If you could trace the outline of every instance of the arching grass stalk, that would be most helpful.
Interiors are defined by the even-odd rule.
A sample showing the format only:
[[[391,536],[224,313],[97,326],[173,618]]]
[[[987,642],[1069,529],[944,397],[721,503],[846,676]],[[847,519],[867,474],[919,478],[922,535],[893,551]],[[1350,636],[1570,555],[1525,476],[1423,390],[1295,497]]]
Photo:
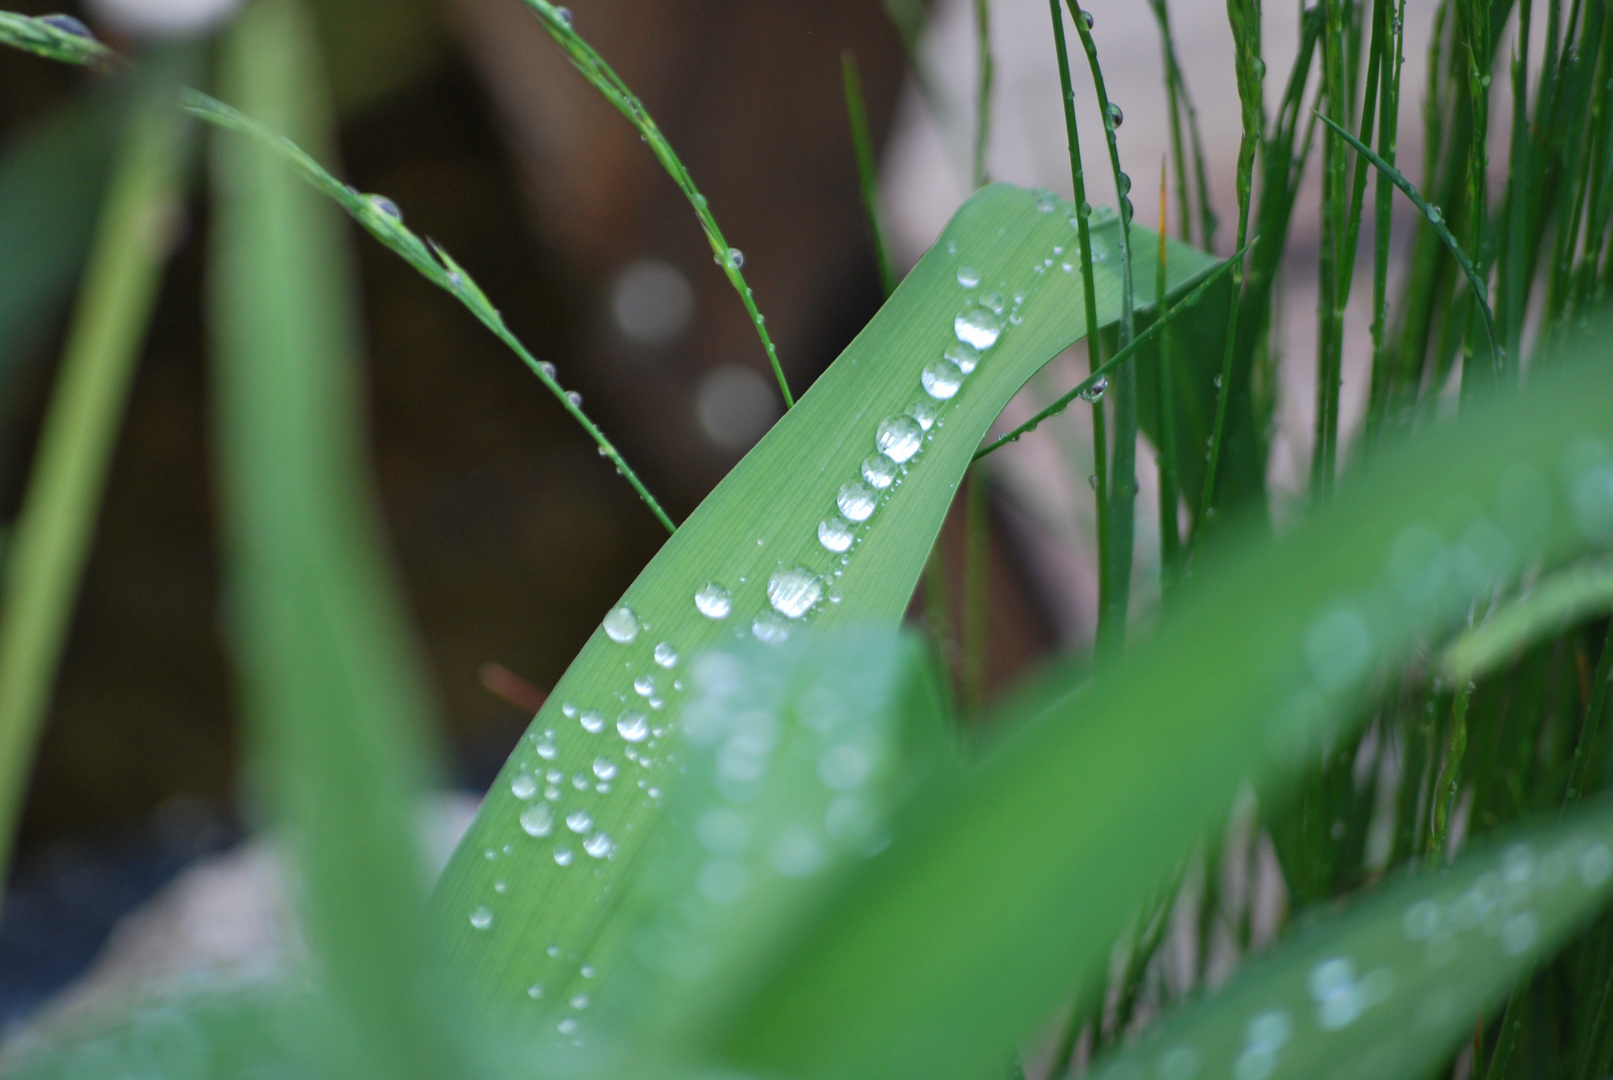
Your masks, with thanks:
[[[1095,387],[1102,374],[1101,354],[1090,230],[1091,205],[1087,198],[1063,16],[1059,0],[1049,0],[1060,79],[1075,206],[1090,376],[1084,385]],[[1099,618],[1102,626],[1110,582],[1111,545],[1108,530],[1108,459],[1106,414],[1101,395],[1092,396],[1093,451],[1095,487],[1096,529],[1099,569]],[[1005,437],[976,453],[976,459],[1019,436],[1015,433],[1012,439]],[[1073,16],[1078,25],[1084,25],[1085,17],[1077,8]],[[1063,411],[1074,394],[1061,400],[1058,411]]]
[[[1174,323],[1176,319],[1197,303],[1209,289],[1228,274],[1233,273],[1243,257],[1258,241],[1257,237],[1248,241],[1234,256],[1223,262],[1199,282],[1194,289],[1165,312],[1130,343],[1093,371],[1086,379],[1024,423],[978,450],[973,457],[975,461],[1019,439],[1034,430],[1044,421],[1065,411],[1078,396],[1084,400],[1094,399],[1100,384],[1106,382],[1108,376]]]
[[[1325,115],[1318,114],[1319,119],[1390,179],[1422,213],[1458,264],[1468,281],[1477,304],[1492,348],[1496,355],[1504,358],[1505,352],[1497,336],[1493,315],[1489,305],[1484,281],[1445,223],[1440,209],[1426,201],[1402,174],[1347,130],[1340,127]]]
[[[1168,0],[1148,0],[1160,32],[1167,93],[1167,106],[1170,116],[1171,152],[1176,167],[1177,195],[1179,207],[1179,236],[1185,242],[1192,242],[1193,209],[1190,194],[1186,146],[1191,145],[1193,190],[1197,198],[1200,229],[1199,244],[1205,251],[1213,251],[1213,242],[1218,223],[1209,194],[1198,116],[1179,64],[1169,17]],[[1187,143],[1183,137],[1183,113],[1187,120]]]
[[[1213,516],[1218,466],[1225,435],[1228,404],[1232,388],[1232,371],[1236,348],[1244,277],[1243,254],[1248,245],[1247,240],[1255,156],[1263,135],[1263,92],[1264,62],[1261,56],[1261,17],[1259,0],[1228,0],[1227,9],[1235,46],[1235,69],[1240,101],[1242,129],[1236,175],[1238,217],[1235,243],[1238,253],[1230,260],[1232,276],[1228,321],[1202,494],[1189,537],[1189,556],[1205,523]]]
[[[988,182],[986,158],[990,134],[991,105],[994,70],[991,47],[989,0],[974,0],[974,10],[977,45],[977,81],[976,124],[972,163],[972,186],[976,191]]]
[[[582,411],[579,398],[561,388],[552,365],[538,361],[508,329],[500,314],[466,270],[433,241],[423,241],[406,227],[395,205],[380,196],[361,194],[339,181],[292,142],[232,108],[200,92],[187,90],[182,97],[185,107],[195,115],[221,126],[250,136],[278,151],[304,179],[342,206],[361,226],[432,282],[455,297],[528,366],[597,444],[602,455],[611,461],[669,532],[676,531],[674,524],[606,436]]]
[[[1100,654],[1117,654],[1123,649],[1128,612],[1135,526],[1137,411],[1135,371],[1125,364],[1115,368],[1109,392],[1114,413],[1113,447],[1108,488],[1108,588],[1100,606],[1096,647]],[[1076,0],[1066,0],[1088,60],[1102,120],[1113,177],[1120,205],[1119,253],[1121,280],[1121,314],[1117,325],[1119,346],[1123,348],[1135,338],[1134,299],[1129,233],[1134,211],[1129,196],[1131,180],[1121,167],[1116,133],[1124,114],[1108,97],[1090,21]]]
[[[610,461],[670,533],[677,528],[605,434],[581,411],[580,397],[574,399],[557,382],[553,366],[536,360],[505,326],[501,316],[467,272],[434,242],[423,242],[404,225],[395,205],[382,197],[360,194],[334,177],[295,143],[207,94],[186,87],[179,92],[182,108],[204,121],[251,136],[279,153],[303,179],[335,201],[374,237],[435,284],[449,292],[521,358],[596,443],[602,456]],[[37,19],[0,11],[0,42],[46,58],[109,70],[125,61],[104,45]]]
[[[730,247],[710,210],[705,196],[699,191],[680,159],[647,111],[623,80],[572,27],[572,13],[545,0],[523,0],[587,80],[636,127],[662,166],[684,194],[700,222],[717,261],[741,299],[766,352],[787,409],[795,403],[763,319],[741,271],[743,256],[737,249]]]
[[[860,191],[883,292],[887,298],[894,292],[899,279],[886,247],[877,204],[877,171],[861,79],[855,54],[849,49],[842,52],[842,72],[849,127],[858,169]]]

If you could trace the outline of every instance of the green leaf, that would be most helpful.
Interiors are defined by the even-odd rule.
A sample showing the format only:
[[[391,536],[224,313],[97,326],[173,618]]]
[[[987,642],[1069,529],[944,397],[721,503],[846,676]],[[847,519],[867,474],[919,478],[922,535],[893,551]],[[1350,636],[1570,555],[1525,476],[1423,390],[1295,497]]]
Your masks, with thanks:
[[[1463,681],[1480,676],[1535,643],[1575,622],[1613,607],[1613,561],[1593,560],[1566,569],[1536,584],[1531,590],[1490,614],[1483,622],[1464,632],[1444,649],[1439,658],[1439,665],[1448,677]]]
[[[902,616],[940,525],[977,444],[1008,400],[1039,367],[1078,337],[1085,325],[1079,274],[1062,269],[1076,238],[1071,205],[997,184],[968,201],[883,309],[802,399],[712,493],[647,567],[568,670],[498,779],[436,890],[435,903],[455,953],[496,1000],[542,1017],[525,993],[534,982],[563,997],[579,991],[584,964],[608,977],[595,944],[654,831],[662,794],[675,778],[663,749],[687,699],[686,664],[711,646],[760,635],[772,639],[799,634],[803,628],[897,622]],[[926,395],[920,374],[958,340],[956,319],[965,314],[1000,334],[953,397],[942,402]],[[522,830],[521,816],[551,788],[557,821],[580,809],[591,825],[582,835],[560,826],[539,837]],[[1116,222],[1097,232],[1110,257],[1099,265],[1100,315],[1109,322],[1119,314],[1119,282],[1113,270]],[[862,464],[877,460],[881,427],[903,461],[886,489],[867,487]],[[1177,245],[1168,260],[1177,287],[1213,268],[1213,259]],[[703,615],[696,598],[709,584],[726,595],[722,619]],[[590,768],[603,755],[622,770],[604,794]],[[596,830],[609,836],[614,851],[606,860],[589,857],[583,845]],[[525,800],[511,790],[518,776],[541,776],[543,784]],[[917,405],[935,411],[927,433],[906,413]],[[1003,306],[1001,317],[977,304],[987,297]],[[844,506],[866,522],[850,522],[836,504],[844,495]],[[775,612],[770,587],[779,605],[799,620]],[[484,908],[492,922],[471,922]]]
[[[1251,781],[1273,798],[1351,714],[1384,666],[1404,660],[1417,641],[1455,624],[1469,601],[1534,565],[1552,563],[1613,541],[1613,419],[1605,406],[1613,375],[1605,364],[1564,365],[1519,395],[1468,409],[1461,424],[1437,428],[1377,458],[1277,543],[1231,529],[1207,550],[1173,613],[1117,667],[1083,686],[1078,672],[1050,675],[1000,720],[1020,732],[974,772],[962,792],[937,791],[917,816],[924,827],[898,841],[778,959],[773,980],[734,1011],[712,1055],[740,1069],[810,1077],[945,1077],[984,1073],[1076,988],[1101,975],[1118,931]]]
[[[1506,997],[1510,983],[1553,954],[1564,939],[1606,906],[1613,889],[1613,807],[1605,803],[1562,824],[1530,830],[1464,855],[1452,868],[1403,879],[1340,915],[1316,924],[1206,1000],[1170,1016],[1135,1046],[1094,1067],[1098,1080],[1140,1080],[1144,1077],[1229,1076],[1244,1080],[1356,1075],[1381,1080],[1423,1078],[1443,1063],[1480,1020]]]
[[[337,1017],[321,1026],[358,1057],[352,1068],[390,1078],[447,1076],[453,1071],[449,1019],[440,980],[434,979],[423,908],[426,883],[412,824],[425,766],[426,697],[420,663],[384,549],[364,454],[352,267],[334,208],[297,180],[277,156],[259,143],[226,136],[217,140],[213,280],[217,406],[232,638],[248,728],[270,802],[288,822],[306,902],[304,921]],[[221,75],[231,94],[273,125],[318,148],[330,141],[330,118],[306,20],[292,0],[264,0],[248,9],[227,41]]]

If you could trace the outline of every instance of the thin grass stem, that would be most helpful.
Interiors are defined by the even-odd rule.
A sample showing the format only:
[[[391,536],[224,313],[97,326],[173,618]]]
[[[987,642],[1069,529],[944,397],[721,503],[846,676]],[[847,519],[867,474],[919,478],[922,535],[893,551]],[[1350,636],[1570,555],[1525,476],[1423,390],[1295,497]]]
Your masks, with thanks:
[[[976,121],[972,158],[972,186],[976,191],[988,183],[987,158],[990,136],[992,95],[994,72],[991,44],[989,0],[973,0],[977,51],[977,76]]]
[[[1160,575],[1162,604],[1170,603],[1180,574],[1181,544],[1178,521],[1179,487],[1177,457],[1173,371],[1174,335],[1162,330],[1159,352],[1160,361],[1156,384],[1158,495],[1158,514],[1160,538]],[[1159,237],[1155,286],[1155,311],[1166,313],[1168,252],[1167,235],[1168,192],[1168,158],[1161,156]]]
[[[868,123],[862,83],[855,54],[849,49],[842,53],[843,84],[850,130],[858,168],[860,191],[884,295],[889,298],[900,281],[888,253],[878,209],[877,167]]]

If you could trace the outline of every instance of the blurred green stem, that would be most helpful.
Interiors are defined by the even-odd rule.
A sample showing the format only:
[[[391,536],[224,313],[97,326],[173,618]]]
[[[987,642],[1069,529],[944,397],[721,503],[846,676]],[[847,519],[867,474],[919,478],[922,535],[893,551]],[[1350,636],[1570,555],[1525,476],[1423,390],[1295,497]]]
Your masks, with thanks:
[[[168,245],[167,225],[180,175],[186,119],[176,106],[174,87],[164,80],[146,89],[146,98],[126,130],[107,196],[4,570],[4,594],[0,606],[0,873],[7,866],[33,753],[50,701],[58,666],[93,538],[98,512],[138,355],[156,299]]]
[[[848,118],[858,169],[861,196],[883,292],[886,299],[895,291],[899,278],[888,254],[880,221],[877,198],[878,190],[876,161],[866,113],[865,97],[855,54],[849,49],[842,53],[842,75]]]
[[[990,135],[991,103],[994,72],[991,48],[989,0],[974,0],[978,74],[976,130],[973,151],[972,174],[973,188],[977,190],[988,182],[986,159]]]

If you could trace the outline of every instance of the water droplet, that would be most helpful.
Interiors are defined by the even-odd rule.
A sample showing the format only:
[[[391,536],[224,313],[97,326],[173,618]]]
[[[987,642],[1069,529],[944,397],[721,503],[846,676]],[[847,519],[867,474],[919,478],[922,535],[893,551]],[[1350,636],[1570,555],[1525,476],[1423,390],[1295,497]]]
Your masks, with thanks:
[[[957,275],[958,284],[966,289],[972,289],[979,285],[980,279],[979,273],[975,268],[968,266],[958,268]]]
[[[655,684],[653,676],[647,673],[638,677],[634,680],[633,687],[636,693],[644,697],[650,697],[655,691]]]
[[[511,790],[515,797],[522,800],[529,800],[535,797],[539,789],[538,780],[529,773],[519,773],[511,782]]]
[[[543,988],[541,984],[534,983],[527,988],[527,994],[529,998],[536,999],[541,998],[543,994]]]
[[[669,642],[662,642],[655,647],[653,654],[654,662],[664,669],[672,669],[678,664],[680,657],[676,649]]]
[[[1107,114],[1108,122],[1111,129],[1117,129],[1122,126],[1124,119],[1124,115],[1121,107],[1117,104],[1112,102],[1108,105]]]
[[[909,406],[907,413],[919,426],[923,431],[927,431],[935,424],[938,413],[938,408],[934,402],[928,399],[920,399]]]
[[[898,465],[883,453],[869,456],[862,464],[861,471],[864,478],[870,485],[879,490],[883,490],[889,488],[897,476]]]
[[[603,621],[603,628],[610,639],[618,643],[624,644],[632,642],[639,632],[639,622],[633,611],[625,606],[619,606],[611,611]]]
[[[947,245],[947,250],[948,254],[957,254],[957,245],[956,241],[949,241]]]
[[[567,7],[558,7],[556,11],[557,16],[562,24],[567,27],[571,27],[573,18],[572,13]]]
[[[1000,315],[1006,306],[1004,298],[1001,293],[991,292],[981,297],[981,304],[995,313]]]
[[[1092,490],[1096,491],[1098,486],[1098,478],[1096,473],[1091,473],[1087,478],[1089,486]]]
[[[562,951],[557,944],[551,944],[546,950],[546,955],[553,959],[558,959],[561,955]]]
[[[1081,14],[1085,26],[1089,31],[1094,28],[1095,20],[1091,12],[1086,11],[1082,11]]]
[[[620,736],[629,743],[638,743],[643,741],[649,736],[649,727],[646,715],[636,712],[624,712],[618,720],[616,727]]]
[[[585,840],[583,846],[586,853],[596,859],[605,859],[615,852],[615,846],[608,834],[603,831],[596,831]]]
[[[965,375],[972,373],[979,362],[980,352],[973,346],[960,341],[955,341],[945,349],[943,355],[945,359],[953,364]]]
[[[544,361],[538,365],[544,376],[552,380],[556,377],[557,372],[555,367],[551,362]]]
[[[771,612],[763,612],[755,617],[752,624],[752,633],[755,638],[765,644],[777,646],[783,644],[788,640],[789,632],[787,624]]]
[[[914,456],[922,446],[923,430],[913,419],[903,416],[889,417],[881,423],[876,436],[876,447],[885,455],[898,464],[906,462]]]
[[[694,599],[695,605],[702,614],[711,619],[720,620],[726,618],[732,610],[732,598],[730,592],[724,587],[714,582],[708,582],[696,592]]]
[[[1108,381],[1106,377],[1100,377],[1097,381],[1079,393],[1079,397],[1084,401],[1094,403],[1102,398],[1108,387]]]
[[[475,928],[481,930],[489,928],[493,922],[493,913],[488,906],[484,905],[474,909],[469,918],[470,924]]]
[[[567,815],[565,821],[566,825],[572,832],[580,834],[587,832],[593,823],[591,816],[584,810],[579,809]]]
[[[776,571],[770,578],[767,588],[768,599],[774,610],[792,620],[801,618],[811,611],[820,601],[823,589],[821,579],[810,570],[800,567]],[[842,489],[842,506],[846,503]]]
[[[39,17],[38,21],[70,35],[90,40],[96,40],[95,36],[83,22],[73,16],[65,14],[51,14]]]
[[[568,402],[575,408],[580,408],[583,403],[583,397],[578,391],[567,391],[565,395]]]
[[[728,248],[726,264],[729,267],[737,270],[743,267],[745,259],[742,251],[736,248]],[[723,260],[713,258],[719,265],[723,265]]]
[[[549,836],[553,827],[553,811],[547,803],[540,802],[529,807],[520,815],[519,822],[524,832],[535,838]]]
[[[1128,195],[1132,187],[1132,182],[1128,174],[1124,172],[1120,172],[1117,176],[1117,191],[1123,198]]]
[[[605,727],[605,717],[598,712],[590,710],[581,714],[579,721],[582,728],[590,734],[598,734]]]
[[[1433,224],[1438,225],[1443,222],[1443,216],[1442,212],[1438,206],[1433,204],[1428,204],[1425,214],[1429,222]]]
[[[384,196],[372,194],[367,197],[369,205],[380,214],[400,224],[403,220],[403,214],[396,204],[391,200]]]
[[[982,350],[991,348],[999,338],[1002,328],[1002,323],[998,315],[987,308],[975,306],[958,313],[954,321],[954,331],[958,340]]]
[[[951,361],[943,359],[934,361],[925,366],[921,374],[921,383],[926,393],[938,400],[948,400],[956,394],[961,385],[963,374]]]
[[[866,484],[859,482],[853,482],[842,486],[837,496],[837,505],[845,516],[852,522],[866,521],[876,509],[878,494]]]
[[[570,848],[558,847],[553,853],[553,857],[556,864],[562,867],[570,866],[574,860],[574,853]]]
[[[615,763],[604,757],[599,757],[594,760],[592,767],[593,772],[600,780],[608,781],[614,778],[618,772],[618,768]]]
[[[820,522],[818,529],[818,535],[821,545],[826,549],[835,553],[842,553],[848,551],[854,540],[854,531],[852,525],[843,518],[836,514]]]

